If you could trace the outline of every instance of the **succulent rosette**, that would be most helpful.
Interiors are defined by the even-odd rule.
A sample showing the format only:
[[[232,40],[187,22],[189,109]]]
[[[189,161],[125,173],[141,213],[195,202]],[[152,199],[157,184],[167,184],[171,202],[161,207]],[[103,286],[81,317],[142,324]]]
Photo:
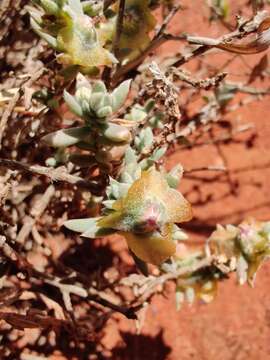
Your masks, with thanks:
[[[127,80],[123,82],[110,93],[107,91],[106,87],[102,81],[97,81],[91,84],[86,77],[79,73],[77,76],[76,91],[74,96],[64,90],[64,99],[69,108],[73,113],[81,118],[84,122],[83,126],[61,129],[44,136],[42,140],[52,147],[61,149],[75,145],[92,150],[94,156],[99,156],[96,145],[100,142],[100,151],[104,152],[103,143],[107,146],[119,146],[127,144],[131,141],[131,134],[127,127],[109,121],[112,114],[117,112],[123,105],[128,95],[130,87],[131,81]],[[93,136],[93,128],[95,131],[95,136]]]

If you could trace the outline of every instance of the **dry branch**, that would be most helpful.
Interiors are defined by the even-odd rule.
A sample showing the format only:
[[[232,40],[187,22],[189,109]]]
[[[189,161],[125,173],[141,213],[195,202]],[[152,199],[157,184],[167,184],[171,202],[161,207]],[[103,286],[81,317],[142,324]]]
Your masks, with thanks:
[[[87,181],[80,177],[76,175],[69,174],[64,166],[56,168],[50,168],[38,165],[30,165],[17,161],[8,159],[4,159],[0,158],[0,166],[6,167],[10,169],[31,173],[38,175],[43,175],[47,177],[52,181],[61,181],[69,183],[76,186],[85,188],[95,193],[98,189],[98,186],[94,183]]]
[[[44,67],[33,74],[25,83],[21,85],[19,89],[14,95],[10,101],[8,105],[4,111],[2,117],[0,121],[0,150],[2,146],[2,140],[4,133],[6,127],[10,116],[11,116],[13,110],[19,100],[24,93],[26,88],[31,87],[34,82],[39,79],[46,70]]]

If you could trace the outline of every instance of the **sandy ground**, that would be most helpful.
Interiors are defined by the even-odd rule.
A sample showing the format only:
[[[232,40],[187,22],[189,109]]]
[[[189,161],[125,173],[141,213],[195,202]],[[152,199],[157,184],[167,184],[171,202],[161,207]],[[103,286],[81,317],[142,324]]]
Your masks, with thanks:
[[[203,360],[240,360],[248,359],[265,360],[270,358],[270,313],[269,286],[270,265],[268,262],[259,272],[254,289],[237,285],[234,277],[219,285],[218,297],[210,304],[197,304],[191,307],[185,306],[180,312],[176,312],[173,292],[169,290],[167,298],[156,296],[147,311],[141,335],[136,335],[134,323],[117,316],[122,334],[116,332],[114,319],[109,322],[104,341],[109,347],[118,346],[113,351],[112,359],[186,360],[190,359]],[[232,113],[230,118],[234,124],[254,123],[255,127],[253,131],[237,136],[235,142],[229,145],[223,144],[219,148],[207,145],[190,150],[178,150],[167,159],[166,165],[169,169],[179,161],[187,168],[221,164],[225,160],[230,172],[230,178],[214,179],[217,174],[196,173],[196,177],[206,177],[208,181],[184,178],[181,188],[193,204],[195,217],[188,229],[197,232],[190,235],[192,239],[203,239],[216,223],[238,223],[250,216],[263,220],[269,219],[270,191],[270,154],[269,97],[259,102],[252,103],[238,111]],[[188,6],[196,8],[193,18],[176,16],[172,26],[176,32],[184,28],[201,35],[217,36],[225,30],[214,25],[208,27],[201,23],[207,15],[202,1],[188,1]],[[257,63],[262,54],[245,59],[237,58],[228,69],[231,74],[230,79],[237,82],[249,69],[245,66]],[[205,59],[212,64],[226,61],[227,54],[216,54],[210,58]],[[170,44],[160,49],[163,54],[175,49],[176,44]],[[252,84],[267,87],[267,82],[261,83]],[[232,5],[238,8],[244,1]],[[191,63],[189,68],[195,65]]]

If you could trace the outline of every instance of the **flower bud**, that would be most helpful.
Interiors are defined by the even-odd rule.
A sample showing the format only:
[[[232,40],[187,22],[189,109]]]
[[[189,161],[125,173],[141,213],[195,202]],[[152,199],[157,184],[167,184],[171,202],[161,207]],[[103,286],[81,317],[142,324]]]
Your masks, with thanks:
[[[54,157],[51,157],[47,158],[45,162],[46,166],[51,167],[55,167],[57,166],[57,162],[55,158]]]

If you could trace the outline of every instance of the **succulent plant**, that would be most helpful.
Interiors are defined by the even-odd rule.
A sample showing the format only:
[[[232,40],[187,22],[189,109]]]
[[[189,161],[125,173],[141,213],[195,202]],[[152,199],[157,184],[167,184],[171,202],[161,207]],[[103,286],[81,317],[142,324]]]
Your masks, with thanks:
[[[127,80],[120,84],[112,93],[108,93],[106,87],[102,81],[96,81],[92,86],[85,76],[78,74],[75,96],[73,96],[66,91],[64,93],[64,99],[72,112],[90,123],[104,123],[108,117],[119,110],[124,104],[130,89],[131,80]]]
[[[152,14],[150,8],[150,0],[127,0],[125,4],[125,8],[122,31],[119,43],[119,59],[128,61],[139,55],[142,50],[150,43],[150,38],[149,34],[154,28],[156,24],[156,19]],[[114,41],[116,30],[117,13],[119,6],[119,1],[110,8],[111,12],[106,22],[100,24],[98,31],[100,37],[105,44],[106,42],[108,49]]]
[[[105,165],[109,165],[113,158],[110,153],[110,149],[129,144],[132,139],[129,129],[125,126],[111,121],[110,117],[122,107],[125,102],[129,92],[131,81],[127,80],[122,83],[110,93],[107,91],[106,87],[102,81],[97,81],[92,84],[88,81],[86,77],[79,73],[77,76],[76,89],[74,96],[64,90],[64,98],[70,110],[84,121],[84,125],[55,131],[44,136],[43,141],[49,145],[57,149],[62,149],[75,145],[77,148],[90,151],[89,155],[77,153],[61,158],[73,162],[75,165],[85,167],[88,162],[90,167],[94,162]],[[59,163],[56,160],[55,164]]]
[[[58,148],[79,144],[79,145],[86,144],[90,147],[94,147],[96,143],[111,145],[128,144],[131,140],[131,136],[130,132],[126,127],[109,121],[108,117],[120,109],[127,97],[130,87],[131,81],[127,80],[120,84],[112,93],[108,93],[103,81],[96,81],[92,87],[87,78],[78,73],[75,97],[64,90],[64,98],[68,106],[73,113],[83,119],[86,124],[83,126],[61,130],[48,134],[42,138],[49,145]]]
[[[147,171],[143,171],[138,179],[131,184],[126,184],[120,188],[117,184],[111,183],[111,191],[116,199],[111,202],[111,212],[107,215],[94,219],[76,219],[65,222],[65,226],[74,231],[82,232],[82,236],[94,238],[107,231],[108,233],[117,232],[126,238],[128,246],[135,255],[144,262],[159,265],[176,253],[176,244],[173,238],[173,234],[176,230],[173,224],[190,220],[192,216],[191,206],[179,192],[169,187],[165,176],[154,168],[152,168]]]
[[[235,265],[239,281],[242,284],[247,281],[251,284],[253,284],[257,270],[266,258],[270,256],[270,222],[263,223],[252,220],[248,221],[244,222],[237,227],[232,225],[225,227],[218,225],[216,230],[209,239],[209,246],[212,253],[221,257],[221,262],[226,264],[228,260],[234,258],[235,260]]]
[[[103,65],[110,66],[117,61],[113,54],[103,47],[104,44],[101,42],[97,31],[91,17],[84,13],[84,8],[80,0],[36,0],[37,7],[29,9],[31,17],[31,24],[34,31],[52,47],[56,50],[60,52],[58,59],[61,63],[69,65],[77,65],[83,68],[89,68],[103,66]],[[88,15],[90,12],[89,7],[91,6],[88,2]]]

